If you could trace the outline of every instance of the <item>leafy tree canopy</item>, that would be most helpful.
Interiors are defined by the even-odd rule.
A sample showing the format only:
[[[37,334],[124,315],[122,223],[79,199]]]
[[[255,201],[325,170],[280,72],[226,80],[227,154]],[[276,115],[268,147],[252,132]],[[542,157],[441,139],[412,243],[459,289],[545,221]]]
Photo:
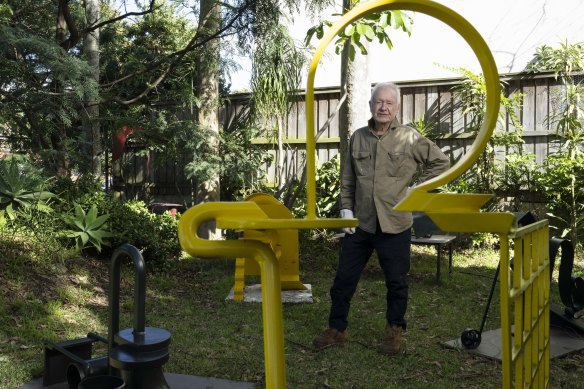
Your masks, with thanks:
[[[218,164],[225,163],[226,157],[205,155],[204,134],[195,122],[200,93],[196,88],[197,60],[207,43],[220,40],[224,54],[234,50],[226,47],[224,37],[235,37],[236,47],[248,53],[266,47],[255,40],[271,36],[281,15],[298,9],[300,3],[290,0],[231,0],[221,3],[221,23],[216,31],[203,31],[198,28],[201,0],[99,0],[99,20],[93,23],[88,22],[88,0],[5,0],[0,6],[0,118],[2,135],[10,141],[12,149],[30,153],[54,174],[67,177],[73,171],[84,174],[81,154],[88,151],[83,145],[82,119],[90,107],[99,105],[99,115],[90,119],[99,123],[101,133],[110,134],[125,126],[142,130],[134,132],[143,144],[172,156],[185,149],[185,138],[192,143],[185,150],[199,154],[193,158],[193,172],[201,172],[196,161],[214,161]],[[90,65],[84,49],[84,37],[99,30],[99,79],[93,77],[95,70]],[[311,13],[329,4],[329,0],[313,0],[305,3]],[[224,140],[249,139],[249,134],[238,136],[232,132]],[[236,146],[226,146],[227,150],[240,150]]]

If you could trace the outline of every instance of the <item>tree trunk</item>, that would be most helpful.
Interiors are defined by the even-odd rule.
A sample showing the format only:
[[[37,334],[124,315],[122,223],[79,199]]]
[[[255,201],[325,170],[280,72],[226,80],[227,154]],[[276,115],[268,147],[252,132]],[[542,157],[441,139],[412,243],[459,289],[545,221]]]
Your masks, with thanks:
[[[101,176],[101,163],[102,147],[101,130],[99,120],[99,108],[98,104],[90,99],[86,99],[86,103],[85,111],[83,115],[83,125],[85,144],[84,151],[84,156],[87,162],[87,169],[97,176]],[[95,29],[84,35],[83,50],[88,63],[92,69],[92,76],[96,83],[99,84],[100,66],[99,43],[99,29]],[[99,0],[85,0],[86,24],[89,28],[99,21],[100,15],[99,4]]]
[[[198,119],[200,127],[210,130],[214,135],[210,141],[212,147],[218,150],[219,126],[218,119],[219,97],[219,67],[220,43],[217,38],[208,42],[202,50],[198,63],[198,91],[201,104],[199,108]],[[201,0],[199,26],[203,35],[211,34],[220,27],[221,19],[221,5],[215,0]],[[219,176],[217,175],[199,186],[196,198],[197,203],[211,201],[220,201],[220,187]],[[220,237],[220,232],[216,230],[214,223],[205,223],[197,233],[203,238],[216,239]]]
[[[52,165],[56,176],[61,177],[69,177],[69,158],[66,146],[67,132],[65,124],[61,119],[57,118],[55,125],[55,130],[51,133],[50,138],[55,155]],[[62,2],[59,2],[58,7],[58,11],[56,23],[56,32],[55,39],[59,43],[66,41],[68,33],[67,22],[66,24],[65,14],[68,10],[64,9],[67,5]],[[64,90],[63,84],[59,82],[55,82],[53,87],[56,94],[58,96],[62,94]],[[55,97],[55,99],[62,99],[59,97]],[[60,100],[57,104],[62,104]]]
[[[343,160],[348,148],[348,144],[351,134],[357,129],[366,125],[367,121],[370,117],[369,103],[371,91],[371,84],[369,75],[368,56],[361,55],[358,51],[353,61],[349,59],[349,43],[347,43],[344,48],[341,55],[341,94],[346,93],[347,95],[345,104],[341,107],[339,121],[340,148],[341,160]],[[351,9],[351,0],[343,0],[343,14]],[[366,46],[368,42],[363,42]]]

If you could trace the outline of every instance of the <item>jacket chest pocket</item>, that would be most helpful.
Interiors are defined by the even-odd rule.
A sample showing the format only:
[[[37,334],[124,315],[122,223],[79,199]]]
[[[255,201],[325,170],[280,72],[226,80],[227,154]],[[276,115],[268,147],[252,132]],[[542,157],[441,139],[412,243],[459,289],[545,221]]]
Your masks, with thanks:
[[[353,155],[355,174],[358,176],[367,176],[371,167],[371,155],[369,151],[365,152],[354,152]]]
[[[392,177],[400,177],[404,175],[403,168],[404,162],[406,158],[405,153],[401,153],[387,153],[387,159],[386,163],[388,175]]]

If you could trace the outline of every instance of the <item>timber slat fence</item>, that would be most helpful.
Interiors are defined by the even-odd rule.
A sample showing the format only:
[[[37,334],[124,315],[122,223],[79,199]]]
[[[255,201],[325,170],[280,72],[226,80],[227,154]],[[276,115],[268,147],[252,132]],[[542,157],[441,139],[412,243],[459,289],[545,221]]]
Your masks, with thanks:
[[[426,127],[432,127],[437,136],[431,136],[447,155],[452,155],[455,159],[464,154],[474,141],[465,130],[472,118],[462,111],[460,98],[452,89],[461,83],[461,78],[445,79],[414,81],[397,83],[401,88],[401,108],[398,116],[401,122],[415,127],[415,123],[423,121]],[[563,88],[560,81],[555,79],[552,73],[534,75],[522,73],[501,75],[506,96],[522,94],[522,107],[517,114],[523,127],[524,150],[535,155],[535,162],[540,164],[557,145],[553,142],[555,129],[548,117],[561,109],[559,101]],[[184,161],[173,162],[158,157],[154,152],[147,158],[138,156],[130,150],[124,157],[126,167],[124,173],[126,182],[136,187],[136,196],[146,184],[153,196],[160,199],[179,198],[187,205],[192,205],[188,198],[192,198],[194,185],[186,177],[182,168]],[[284,170],[287,178],[301,175],[306,153],[306,110],[304,95],[299,95],[288,114],[284,136]],[[315,91],[316,128],[320,129],[335,111],[340,99],[340,89],[324,88]],[[339,152],[339,117],[334,116],[317,142],[318,163],[322,163],[329,160]],[[249,95],[245,94],[230,95],[229,101],[220,114],[220,121],[226,129],[231,127],[244,112]],[[262,138],[254,142],[265,146],[266,151],[273,156],[272,160],[276,161],[277,148],[273,140]],[[275,163],[265,163],[264,169],[268,182],[274,182],[276,175]],[[507,117],[498,126],[498,131],[515,131]],[[497,154],[498,158],[504,157],[506,149],[498,149]],[[144,175],[144,169],[149,169],[150,174]]]

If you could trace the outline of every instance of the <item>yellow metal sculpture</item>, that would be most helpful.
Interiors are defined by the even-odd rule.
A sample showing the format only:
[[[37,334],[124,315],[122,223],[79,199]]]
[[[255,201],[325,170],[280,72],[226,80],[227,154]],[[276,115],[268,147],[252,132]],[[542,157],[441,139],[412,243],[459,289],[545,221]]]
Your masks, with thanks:
[[[547,219],[510,232],[508,235],[500,234],[500,269],[502,354],[503,388],[548,388],[550,384],[550,302],[549,231]],[[509,245],[512,241],[513,261],[509,258]]]
[[[304,290],[308,288],[300,281],[299,266],[298,229],[250,230],[243,230],[243,239],[260,241],[269,245],[275,255],[279,265],[280,271],[280,281],[282,290]],[[261,271],[257,262],[252,258],[238,257],[236,261],[234,292],[234,301],[241,301],[244,299],[245,275],[261,275]],[[258,204],[268,217],[276,219],[292,219],[293,215],[284,205],[271,195],[263,193],[256,193],[247,197],[244,201],[252,201]]]
[[[318,64],[327,47],[337,34],[350,23],[374,13],[390,10],[408,10],[424,13],[446,23],[465,39],[479,60],[487,86],[486,114],[481,128],[471,148],[461,160],[441,175],[418,186],[394,208],[403,211],[425,211],[442,230],[454,232],[490,232],[499,234],[501,242],[501,306],[503,349],[503,388],[511,388],[514,368],[516,388],[529,381],[533,387],[546,387],[549,381],[549,296],[541,289],[546,287],[545,280],[549,267],[547,232],[547,222],[542,222],[526,229],[516,229],[513,214],[480,212],[480,208],[493,196],[484,194],[435,193],[431,191],[456,178],[471,167],[485,148],[495,128],[500,105],[500,85],[496,65],[488,47],[478,32],[462,17],[443,5],[428,0],[378,0],[361,4],[346,14],[330,28],[319,44],[309,68],[306,96],[307,144],[307,216],[302,219],[293,219],[270,213],[253,199],[237,203],[219,202],[200,204],[188,210],[181,218],[179,225],[179,240],[184,250],[192,256],[206,257],[253,258],[259,265],[262,287],[262,307],[266,385],[268,389],[286,387],[281,296],[280,264],[271,244],[254,232],[245,232],[294,229],[352,227],[357,225],[356,219],[321,219],[316,216],[314,93],[314,81]],[[202,239],[197,235],[197,229],[204,221],[215,220],[218,228],[244,230],[244,238],[239,240],[213,241]],[[509,239],[513,239],[515,252],[514,265],[516,269],[511,287],[509,271]],[[512,304],[516,329],[521,328],[521,335],[511,344],[511,308]]]

